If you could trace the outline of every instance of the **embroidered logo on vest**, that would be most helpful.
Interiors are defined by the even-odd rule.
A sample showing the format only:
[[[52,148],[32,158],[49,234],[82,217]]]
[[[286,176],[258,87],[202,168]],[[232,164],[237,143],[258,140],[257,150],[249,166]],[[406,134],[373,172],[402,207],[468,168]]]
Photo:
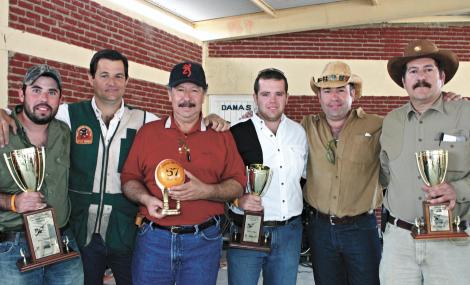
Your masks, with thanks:
[[[93,133],[90,127],[85,125],[81,125],[76,129],[75,140],[76,144],[92,144],[93,140]]]

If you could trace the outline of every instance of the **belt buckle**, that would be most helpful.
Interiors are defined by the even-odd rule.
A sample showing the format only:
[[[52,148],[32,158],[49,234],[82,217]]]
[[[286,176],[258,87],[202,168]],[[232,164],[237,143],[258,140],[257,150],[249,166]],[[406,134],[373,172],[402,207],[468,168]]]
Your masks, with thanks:
[[[332,215],[331,215],[330,214],[329,219],[331,225],[336,225],[333,220],[336,216]]]
[[[180,230],[180,227],[178,226],[171,226],[170,228],[170,232],[173,234],[178,234],[178,230]]]

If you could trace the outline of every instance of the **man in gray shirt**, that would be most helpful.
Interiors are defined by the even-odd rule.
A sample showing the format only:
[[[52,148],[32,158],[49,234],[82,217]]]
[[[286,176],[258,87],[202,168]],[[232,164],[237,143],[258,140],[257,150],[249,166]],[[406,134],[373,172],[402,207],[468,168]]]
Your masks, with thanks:
[[[380,271],[381,284],[468,284],[470,277],[468,266],[470,259],[470,239],[415,240],[409,233],[415,218],[423,216],[422,201],[428,200],[431,204],[448,202],[453,215],[469,220],[470,193],[470,102],[445,102],[442,97],[442,86],[451,80],[458,68],[458,58],[453,52],[439,49],[433,43],[426,40],[412,41],[405,49],[404,56],[392,58],[388,63],[388,70],[391,77],[398,85],[406,90],[411,100],[407,104],[390,112],[384,119],[381,140],[381,160],[383,185],[389,185],[384,201],[385,207],[390,213],[384,236],[384,245]],[[448,172],[444,183],[431,187],[425,186],[418,171],[415,156],[416,151],[442,149],[449,152]]]

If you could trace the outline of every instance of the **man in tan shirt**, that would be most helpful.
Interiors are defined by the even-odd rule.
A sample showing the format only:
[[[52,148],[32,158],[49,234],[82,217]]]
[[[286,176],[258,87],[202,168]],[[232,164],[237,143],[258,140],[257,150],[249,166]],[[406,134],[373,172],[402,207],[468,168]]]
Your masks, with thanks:
[[[388,184],[384,204],[390,215],[384,235],[383,256],[380,267],[380,284],[469,284],[470,276],[469,266],[470,262],[470,239],[416,240],[409,233],[415,218],[423,216],[422,202],[426,200],[433,204],[447,202],[454,215],[468,221],[470,212],[470,101],[455,102],[443,100],[442,86],[452,79],[458,68],[459,62],[456,55],[452,51],[440,50],[432,42],[425,40],[412,41],[405,49],[404,56],[392,58],[388,63],[388,70],[391,77],[398,85],[407,91],[410,101],[403,106],[392,111],[385,117],[381,139],[382,150],[380,154],[384,184]],[[416,163],[415,155],[417,151],[443,149],[448,151],[448,167],[445,182],[439,185],[431,187],[425,186],[421,178]],[[459,227],[464,228],[463,222]]]
[[[376,115],[367,114],[360,108],[352,110],[351,103],[360,98],[362,91],[362,80],[356,75],[352,74],[348,65],[342,62],[330,62],[326,66],[321,77],[316,81],[312,77],[311,84],[312,89],[318,96],[323,112],[319,114],[306,116],[301,122],[307,133],[309,148],[309,155],[307,167],[307,182],[304,197],[312,209],[308,231],[312,256],[315,284],[319,285],[324,284],[379,284],[378,268],[381,255],[381,248],[377,224],[373,209],[381,205],[382,199],[382,190],[378,183],[380,146],[379,141],[382,123],[382,118]]]

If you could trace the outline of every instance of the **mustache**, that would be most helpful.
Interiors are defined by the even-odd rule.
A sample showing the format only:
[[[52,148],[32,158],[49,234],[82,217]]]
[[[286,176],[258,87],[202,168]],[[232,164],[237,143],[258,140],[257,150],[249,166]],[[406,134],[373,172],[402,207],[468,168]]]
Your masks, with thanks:
[[[186,101],[181,103],[177,106],[180,107],[194,107],[196,106],[195,103],[188,101]]]
[[[34,109],[36,109],[40,107],[45,107],[49,109],[50,110],[52,110],[52,107],[46,103],[41,103],[39,104],[35,106],[34,105]]]
[[[432,86],[432,85],[424,80],[420,80],[418,81],[412,86],[413,90],[419,87],[424,87],[431,88]]]

